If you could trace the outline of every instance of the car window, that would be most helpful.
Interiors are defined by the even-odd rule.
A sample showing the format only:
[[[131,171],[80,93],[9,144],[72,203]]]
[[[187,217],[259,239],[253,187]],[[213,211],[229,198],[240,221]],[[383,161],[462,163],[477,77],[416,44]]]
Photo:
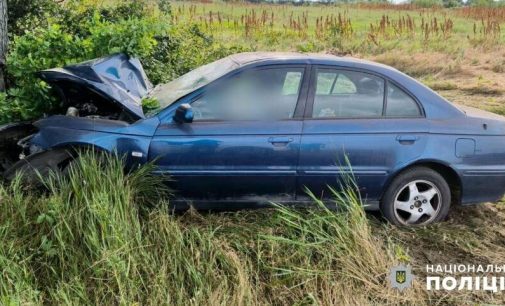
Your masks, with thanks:
[[[417,117],[421,116],[421,112],[415,100],[410,96],[402,90],[393,84],[388,83],[388,89],[386,111],[386,117]]]
[[[384,97],[384,80],[378,77],[366,73],[342,70],[335,70],[321,69],[317,71],[316,87],[312,114],[313,118],[357,118],[378,117],[382,116]]]
[[[298,96],[298,93],[301,82],[302,73],[299,71],[290,71],[288,72],[287,72],[282,90],[282,94],[285,95],[294,95]]]
[[[320,95],[337,94],[351,94],[356,93],[357,90],[354,84],[346,75],[333,72],[320,72],[318,75],[317,89],[316,93]]]
[[[239,75],[216,84],[208,89],[202,96],[192,103],[194,117],[194,121],[221,120],[233,121],[236,120],[276,120],[293,118],[303,77],[304,68],[272,68],[270,69],[255,70],[239,74]]]

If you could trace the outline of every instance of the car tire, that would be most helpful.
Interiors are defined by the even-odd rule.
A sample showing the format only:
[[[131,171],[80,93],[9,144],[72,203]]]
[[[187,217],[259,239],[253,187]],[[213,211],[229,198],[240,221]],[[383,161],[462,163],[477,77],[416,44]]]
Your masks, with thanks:
[[[48,175],[52,172],[58,174],[64,174],[65,170],[69,163],[74,157],[70,151],[66,149],[56,149],[45,151],[31,155],[17,162],[3,174],[4,181],[10,182],[15,178],[18,173],[22,175],[23,182],[28,184],[33,187],[42,187],[43,183],[40,178]]]
[[[388,187],[384,195],[380,204],[381,211],[383,215],[390,223],[400,226],[421,226],[442,221],[445,219],[449,211],[451,200],[451,192],[448,184],[444,178],[437,172],[427,167],[415,167],[404,171],[394,178]]]

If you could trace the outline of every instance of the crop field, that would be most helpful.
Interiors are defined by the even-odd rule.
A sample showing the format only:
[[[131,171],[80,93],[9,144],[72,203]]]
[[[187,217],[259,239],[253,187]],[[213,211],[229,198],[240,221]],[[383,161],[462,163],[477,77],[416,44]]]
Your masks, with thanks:
[[[191,210],[183,214],[171,214],[167,195],[172,192],[150,174],[151,164],[130,173],[124,173],[121,158],[109,157],[104,161],[89,153],[70,168],[68,179],[50,176],[44,179],[48,191],[41,193],[28,188],[17,179],[9,185],[0,185],[0,304],[5,305],[379,305],[454,305],[505,304],[505,292],[454,290],[426,291],[426,264],[505,265],[505,201],[469,207],[453,207],[446,222],[420,228],[398,228],[386,223],[378,213],[364,213],[351,181],[343,193],[335,194],[335,204],[345,207],[345,212],[328,211],[314,198],[315,209],[295,209],[279,206],[269,209],[220,212],[198,212]],[[22,118],[32,114],[24,109],[36,92],[37,102],[45,87],[34,87],[27,71],[53,67],[126,49],[139,55],[151,80],[158,82],[166,81],[215,58],[239,51],[285,51],[318,52],[369,59],[393,66],[420,80],[453,102],[505,114],[505,8],[420,8],[412,5],[368,4],[346,5],[281,5],[234,2],[170,2],[170,11],[160,12],[154,1],[145,1],[148,8],[133,17],[131,11],[109,11],[101,15],[88,8],[110,8],[125,0],[85,0],[65,15],[68,20],[43,20],[38,30],[24,32],[24,22],[11,40],[7,66],[15,92],[8,94],[0,110],[15,108],[12,114]],[[411,265],[415,279],[412,287],[400,292],[388,283],[390,268],[401,263]],[[170,39],[156,41],[157,33],[152,24]],[[112,16],[109,21],[96,16]]]

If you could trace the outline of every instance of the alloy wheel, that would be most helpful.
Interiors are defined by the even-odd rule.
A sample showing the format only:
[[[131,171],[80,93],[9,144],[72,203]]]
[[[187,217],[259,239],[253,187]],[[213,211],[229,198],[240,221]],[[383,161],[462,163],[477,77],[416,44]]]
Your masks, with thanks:
[[[404,185],[394,197],[394,212],[396,217],[402,224],[409,225],[422,225],[431,222],[438,214],[441,208],[442,198],[441,193],[437,187],[431,182],[424,180],[415,180]]]

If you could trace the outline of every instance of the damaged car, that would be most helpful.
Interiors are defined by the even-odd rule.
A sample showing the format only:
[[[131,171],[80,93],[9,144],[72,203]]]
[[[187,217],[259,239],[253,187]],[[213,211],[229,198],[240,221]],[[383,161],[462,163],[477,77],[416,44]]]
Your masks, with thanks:
[[[152,88],[138,59],[130,58],[122,53],[105,58],[89,61],[68,67],[45,70],[38,73],[39,77],[50,85],[59,102],[59,109],[66,117],[110,120],[127,123],[132,123],[144,117],[141,100]],[[44,122],[43,120],[36,122],[27,122],[11,123],[0,127],[0,175],[4,175],[16,162],[43,150],[30,142],[39,129],[38,124]]]
[[[51,116],[34,122],[14,123],[0,127],[0,165],[4,178],[10,179],[19,171],[64,171],[72,159],[78,158],[80,148],[91,148],[104,152],[116,152],[127,157],[127,167],[153,162],[157,173],[170,175],[176,205],[191,204],[201,209],[217,208],[234,209],[246,206],[268,206],[271,202],[303,205],[312,203],[306,189],[326,201],[331,201],[331,188],[339,188],[339,178],[353,174],[367,209],[378,210],[392,223],[405,226],[422,225],[445,220],[451,205],[465,205],[500,200],[505,191],[505,118],[485,111],[455,106],[419,82],[391,67],[363,60],[317,54],[251,52],[232,55],[196,69],[171,82],[152,87],[138,59],[119,54],[67,67],[41,71],[39,76],[52,87],[65,107],[65,113]],[[141,104],[147,100],[156,101],[157,107],[145,113]]]

